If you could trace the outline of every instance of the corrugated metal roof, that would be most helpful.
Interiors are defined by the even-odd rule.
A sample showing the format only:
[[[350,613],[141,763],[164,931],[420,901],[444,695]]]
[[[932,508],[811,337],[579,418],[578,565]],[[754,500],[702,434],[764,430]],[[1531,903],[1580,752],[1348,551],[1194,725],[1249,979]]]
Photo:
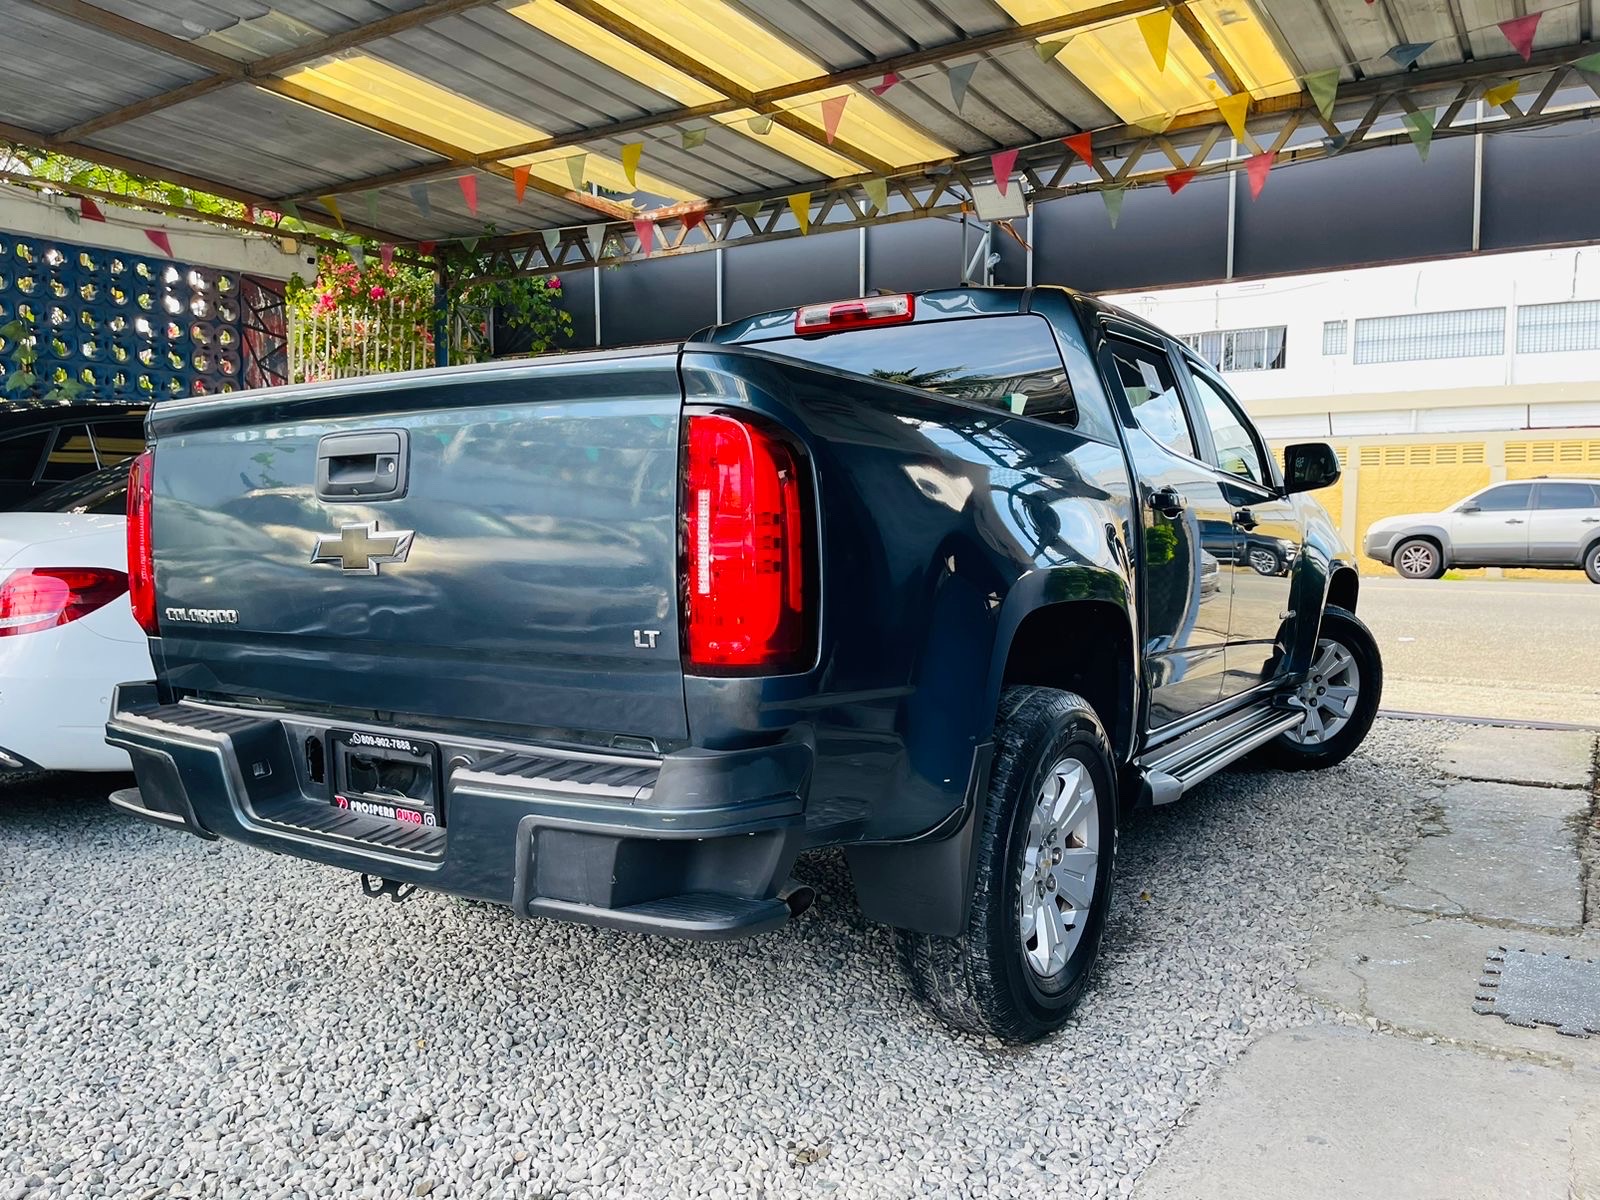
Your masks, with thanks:
[[[57,133],[90,122],[77,150],[118,156],[266,201],[336,195],[347,221],[400,240],[432,240],[587,224],[676,200],[715,202],[826,186],[831,180],[908,172],[925,179],[931,163],[1038,145],[1073,133],[1183,116],[1189,125],[1220,122],[1213,105],[1243,79],[1262,112],[1307,105],[1298,76],[1335,67],[1346,82],[1397,74],[1404,68],[1384,55],[1397,43],[1429,43],[1419,69],[1508,60],[1509,46],[1497,23],[1523,14],[1525,0],[1179,0],[1166,69],[1145,52],[1135,21],[1166,8],[1167,0],[544,0],[102,0],[93,7],[57,0],[0,0],[0,18],[12,39],[0,85],[2,132],[49,146]],[[1546,2],[1534,49],[1578,46],[1593,35],[1600,0]],[[571,193],[571,169],[582,154],[586,182],[620,186],[626,147],[644,142],[640,181],[651,194]],[[847,97],[835,141],[824,132],[824,99]],[[509,177],[515,165],[534,162],[532,184],[519,204]],[[455,176],[477,180],[478,212],[470,213]],[[872,86],[891,68],[900,81],[880,94]],[[972,68],[964,94],[954,85]]]

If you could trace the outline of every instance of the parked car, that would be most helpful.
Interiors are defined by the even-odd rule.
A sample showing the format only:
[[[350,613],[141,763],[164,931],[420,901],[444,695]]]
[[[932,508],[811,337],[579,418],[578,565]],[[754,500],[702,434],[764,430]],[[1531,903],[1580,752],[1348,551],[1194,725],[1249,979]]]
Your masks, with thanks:
[[[517,913],[696,939],[751,935],[784,923],[810,898],[789,872],[802,849],[842,845],[864,915],[898,929],[898,955],[916,993],[950,1024],[1022,1041],[1059,1027],[1086,987],[1109,907],[1119,822],[1130,807],[1166,803],[1253,750],[1292,770],[1337,764],[1368,734],[1382,690],[1380,651],[1355,613],[1359,578],[1325,511],[1304,493],[1338,479],[1338,457],[1324,444],[1289,446],[1283,472],[1221,379],[1184,345],[1135,317],[1065,289],[966,289],[845,301],[756,316],[675,344],[158,403],[129,490],[133,612],[156,646],[156,678],[118,688],[106,736],[131,754],[139,784],[112,797],[128,813],[206,838],[226,838],[360,872],[369,896],[426,888],[507,904]],[[1290,571],[1258,571],[1245,548],[1254,536],[1293,543]]]
[[[1379,520],[1367,529],[1364,548],[1368,556],[1393,567],[1403,578],[1436,579],[1448,569],[1498,566],[1584,570],[1591,581],[1600,585],[1600,481],[1578,477],[1540,477],[1534,480],[1498,483],[1481,490],[1441,512],[1410,514]]]
[[[111,465],[30,500],[27,510],[0,514],[0,767],[79,771],[128,771],[128,754],[104,741],[104,722],[116,683],[152,669],[147,639],[131,614],[126,571],[126,503],[128,467]]]
[[[143,424],[148,404],[88,403],[65,405],[44,405],[12,400],[0,402],[0,511],[10,511],[62,484],[107,466],[128,461],[144,448]]]

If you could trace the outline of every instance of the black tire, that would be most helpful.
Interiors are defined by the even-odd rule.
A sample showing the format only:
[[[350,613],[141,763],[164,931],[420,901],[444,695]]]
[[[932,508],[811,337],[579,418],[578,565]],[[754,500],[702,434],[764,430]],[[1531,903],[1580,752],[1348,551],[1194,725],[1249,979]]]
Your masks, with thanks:
[[[1586,550],[1584,560],[1584,570],[1589,580],[1593,583],[1600,585],[1600,541],[1597,541]]]
[[[958,937],[939,937],[900,930],[896,932],[898,959],[914,994],[942,1020],[957,1029],[1018,1043],[1036,1040],[1061,1027],[1084,992],[1098,954],[1111,892],[1116,850],[1117,774],[1109,741],[1092,707],[1076,694],[1039,687],[1009,688],[1002,697],[996,734],[996,755],[986,804],[976,834],[974,891],[966,930]],[[1062,760],[1074,759],[1093,786],[1098,853],[1088,909],[1076,944],[1060,969],[1047,976],[1033,969],[1022,941],[1021,889],[1034,809],[1048,776]]]
[[[1393,567],[1401,577],[1411,579],[1436,579],[1444,575],[1445,567],[1442,552],[1437,544],[1427,538],[1412,538],[1401,542],[1395,548],[1392,558]]]
[[[1326,644],[1331,643],[1344,649],[1354,661],[1359,677],[1353,708],[1345,722],[1324,740],[1313,743],[1298,739],[1291,733],[1282,734],[1262,748],[1261,757],[1270,764],[1287,770],[1309,770],[1330,767],[1344,760],[1359,746],[1370,730],[1381,702],[1383,675],[1381,656],[1376,641],[1368,628],[1352,612],[1330,605],[1324,612],[1313,662],[1318,661]],[[1306,686],[1314,690],[1318,683],[1314,675],[1308,678]]]
[[[1247,547],[1246,557],[1249,565],[1257,574],[1265,576],[1276,576],[1282,573],[1283,566],[1281,558],[1276,551],[1266,547]]]

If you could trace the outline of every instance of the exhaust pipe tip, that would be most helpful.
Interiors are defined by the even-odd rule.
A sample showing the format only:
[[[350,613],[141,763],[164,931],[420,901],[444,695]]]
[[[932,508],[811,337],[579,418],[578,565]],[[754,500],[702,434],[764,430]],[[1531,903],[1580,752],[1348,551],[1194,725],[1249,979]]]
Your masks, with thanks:
[[[811,907],[816,897],[815,889],[809,885],[792,879],[778,892],[778,899],[782,900],[788,908],[791,919],[798,917]]]

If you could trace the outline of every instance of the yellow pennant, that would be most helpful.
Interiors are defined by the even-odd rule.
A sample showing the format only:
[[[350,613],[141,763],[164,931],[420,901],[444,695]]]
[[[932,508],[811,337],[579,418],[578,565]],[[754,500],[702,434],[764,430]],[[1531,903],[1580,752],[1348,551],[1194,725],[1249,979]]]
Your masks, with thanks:
[[[1237,94],[1219,98],[1216,102],[1216,106],[1228,125],[1236,141],[1244,142],[1246,135],[1245,119],[1250,105],[1250,96],[1246,91]]]
[[[1156,114],[1135,121],[1129,122],[1132,126],[1152,136],[1157,136],[1165,132],[1173,123],[1176,115],[1170,114]]]
[[[573,191],[584,191],[585,181],[586,153],[580,153],[567,159],[567,165]]]
[[[808,234],[810,225],[810,208],[812,195],[810,191],[793,193],[787,197],[787,203],[796,220],[803,235]]]
[[[1512,80],[1485,90],[1483,97],[1485,103],[1492,107],[1502,107],[1517,95],[1520,90],[1520,82]]]
[[[345,224],[335,197],[331,195],[320,196],[320,203],[328,210],[340,230],[345,229]]]
[[[642,141],[623,145],[620,154],[621,163],[630,188],[637,188],[636,173],[642,153],[643,147]]]
[[[878,178],[864,180],[862,186],[872,206],[881,214],[886,214],[888,191],[886,179]]]
[[[1169,41],[1174,18],[1171,9],[1163,9],[1137,17],[1139,29],[1159,71],[1165,71],[1167,62]]]

